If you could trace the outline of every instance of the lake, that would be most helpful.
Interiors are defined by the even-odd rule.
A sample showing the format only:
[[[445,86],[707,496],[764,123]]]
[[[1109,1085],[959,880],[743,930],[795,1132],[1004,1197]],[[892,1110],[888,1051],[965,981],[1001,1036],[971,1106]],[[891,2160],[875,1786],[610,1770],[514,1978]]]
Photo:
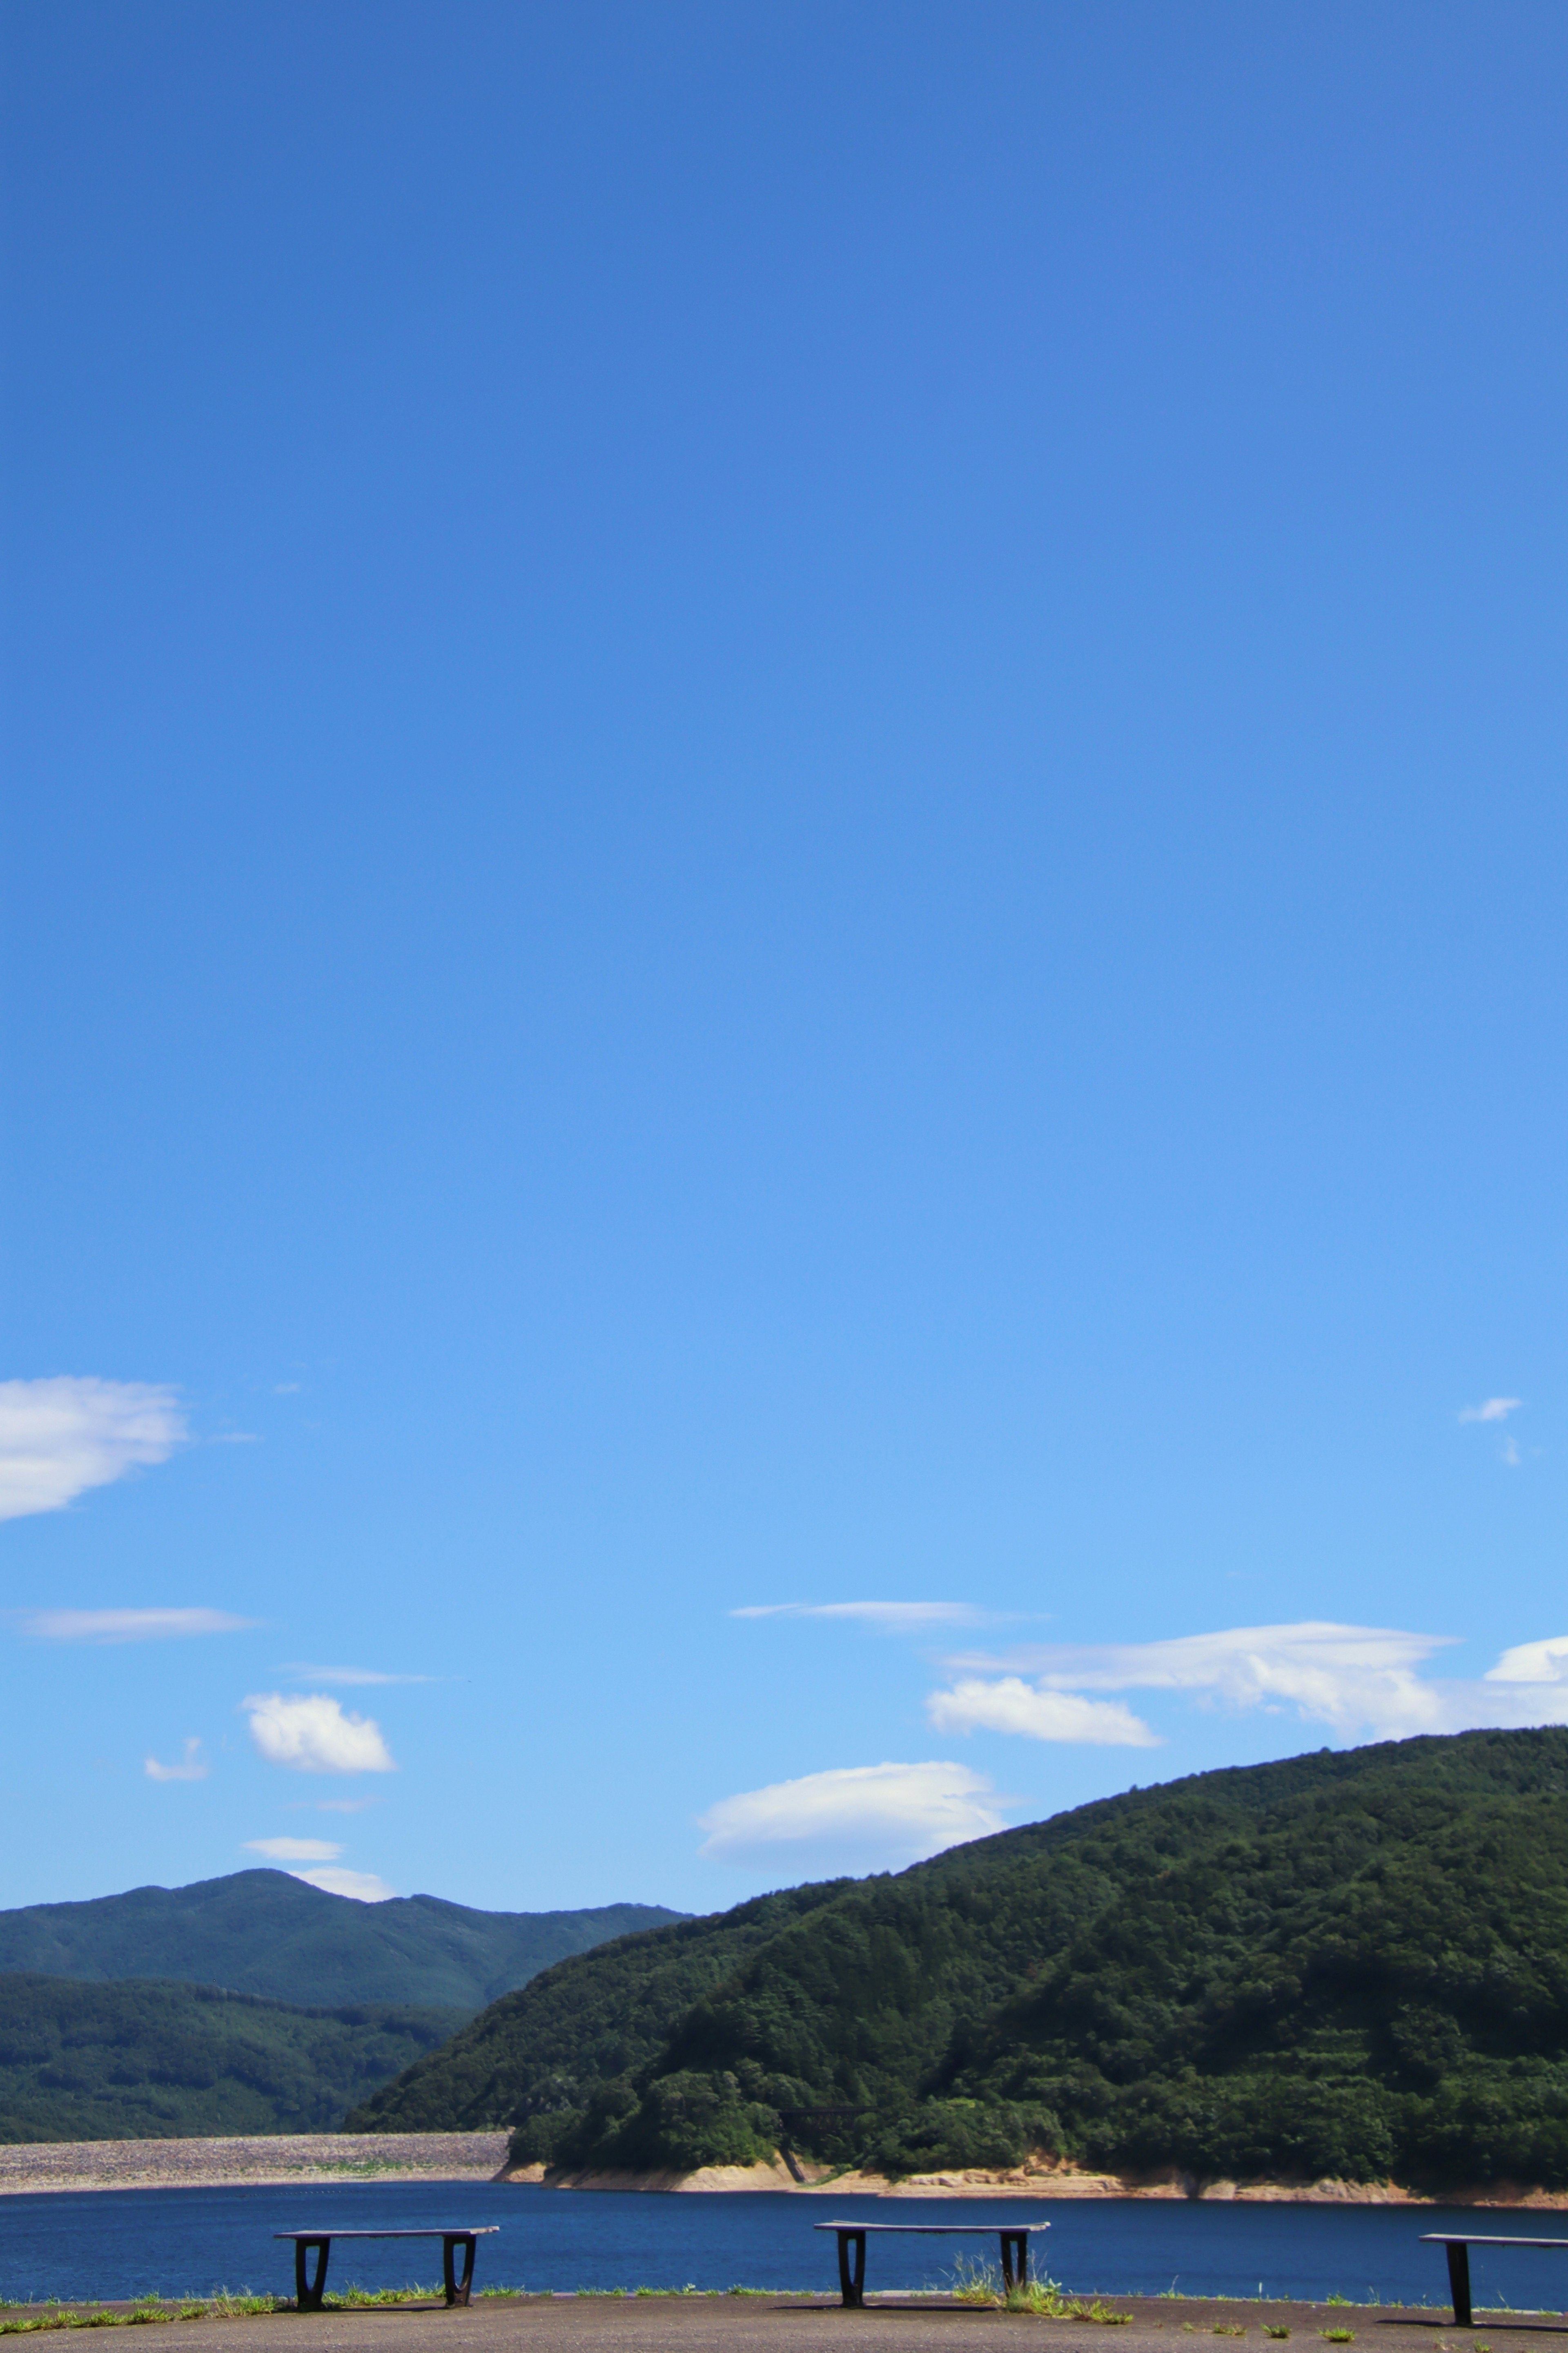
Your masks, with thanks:
[[[33,2193],[0,2197],[0,2295],[9,2301],[210,2294],[216,2289],[292,2294],[292,2248],[271,2240],[274,2230],[500,2223],[501,2235],[480,2242],[475,2284],[542,2289],[747,2286],[835,2291],[836,2242],[812,2224],[841,2215],[874,2221],[1050,2221],[1043,2268],[1071,2292],[1215,2295],[1447,2303],[1442,2250],[1419,2244],[1423,2231],[1480,2228],[1555,2237],[1568,2219],[1549,2213],[1483,2216],[1471,2210],[1110,2200],[1018,2200],[805,2199],[784,2193],[693,2194],[572,2193],[530,2186],[463,2181]],[[1482,2248],[1472,2255],[1477,2302],[1533,2306],[1568,2290],[1568,2263]],[[440,2253],[392,2243],[334,2249],[329,2284],[382,2286],[437,2278]],[[952,2242],[874,2241],[868,2269],[871,2287],[935,2287],[951,2282]]]

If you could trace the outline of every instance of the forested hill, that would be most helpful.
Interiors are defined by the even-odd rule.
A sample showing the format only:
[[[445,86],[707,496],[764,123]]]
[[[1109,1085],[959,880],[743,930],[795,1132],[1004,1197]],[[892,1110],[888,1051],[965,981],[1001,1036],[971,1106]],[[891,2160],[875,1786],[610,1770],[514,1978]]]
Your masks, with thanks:
[[[449,2033],[458,2021],[451,2011],[370,2004],[332,2010],[310,2010],[181,1983],[139,1980],[106,1984],[15,1973],[0,1976],[0,2142],[221,2136],[335,2130],[345,2107]]]
[[[900,2170],[1013,2161],[1036,2146],[1118,2170],[1174,2165],[1200,2176],[1397,2178],[1436,2187],[1505,2178],[1568,2188],[1568,1728],[1414,1740],[1197,1777],[1106,1801],[948,1852],[901,1874],[807,1890],[615,1944],[558,1966],[502,2001],[366,2105],[353,2121],[387,2130],[518,2123],[517,2157],[632,2168],[752,2160],[789,2135],[803,2152]],[[853,2118],[813,2121],[809,2111],[848,2108]]]
[[[556,1961],[632,1930],[679,1920],[683,1915],[654,1905],[616,1905],[587,1911],[515,1914],[483,1912],[423,1894],[371,1905],[323,1892],[284,1872],[258,1868],[172,1890],[152,1885],[87,1902],[47,1905],[0,1912],[0,1969],[96,1980],[150,1978],[183,1980],[310,2006],[378,2002],[474,2011]]]

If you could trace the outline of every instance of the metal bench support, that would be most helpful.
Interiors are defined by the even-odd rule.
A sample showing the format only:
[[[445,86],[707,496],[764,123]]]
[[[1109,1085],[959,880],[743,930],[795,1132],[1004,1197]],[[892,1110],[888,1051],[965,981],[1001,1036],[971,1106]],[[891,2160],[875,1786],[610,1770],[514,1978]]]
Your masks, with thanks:
[[[837,2234],[838,2264],[842,2303],[845,2307],[863,2307],[867,2240],[865,2231],[840,2229]]]
[[[477,2242],[474,2233],[445,2233],[443,2240],[443,2267],[445,2299],[447,2306],[469,2305]],[[460,2281],[455,2277],[455,2252],[460,2246],[464,2251],[464,2265]]]
[[[299,2312],[320,2311],[322,2307],[331,2242],[330,2235],[318,2238],[297,2239],[295,2242],[296,2301]],[[314,2279],[308,2277],[308,2253],[313,2250],[317,2256]]]
[[[1446,2245],[1451,2302],[1454,2313],[1454,2324],[1458,2328],[1473,2327],[1468,2246],[1464,2242],[1449,2240]]]
[[[1000,2258],[1005,2291],[1009,2292],[1026,2287],[1028,2276],[1028,2234],[1026,2231],[1020,2232],[1003,2230],[1000,2233]]]

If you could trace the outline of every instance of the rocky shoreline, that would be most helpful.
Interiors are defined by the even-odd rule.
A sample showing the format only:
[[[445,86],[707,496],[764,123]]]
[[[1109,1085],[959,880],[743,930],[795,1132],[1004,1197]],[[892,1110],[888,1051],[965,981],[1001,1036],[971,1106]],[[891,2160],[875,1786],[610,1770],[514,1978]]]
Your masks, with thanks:
[[[933,2198],[1188,2200],[1243,2202],[1426,2206],[1568,2210],[1568,2193],[1509,2183],[1479,2185],[1431,2195],[1390,2181],[1367,2183],[1325,2178],[1312,2182],[1202,2180],[1170,2168],[1152,2175],[1118,2177],[1047,2160],[1009,2169],[953,2169],[892,2179],[879,2174],[801,2166],[793,2173],[781,2158],[772,2165],[703,2168],[688,2174],[571,2171],[535,2165],[506,2171],[504,2179],[564,2189],[671,2192],[776,2190],[821,2195]]]

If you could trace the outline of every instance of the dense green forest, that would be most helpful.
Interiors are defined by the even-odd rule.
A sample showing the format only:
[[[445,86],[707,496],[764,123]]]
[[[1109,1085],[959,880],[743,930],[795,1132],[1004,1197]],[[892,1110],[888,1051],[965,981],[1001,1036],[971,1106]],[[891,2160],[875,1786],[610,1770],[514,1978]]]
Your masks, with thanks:
[[[1012,2163],[1036,2147],[1117,2170],[1178,2167],[1198,2177],[1395,2178],[1435,2187],[1508,2178],[1568,2187],[1568,1729],[1421,1739],[1212,1774],[1120,1797],[948,1852],[901,1874],[814,1888],[617,1943],[558,1966],[502,2001],[355,2114],[356,2123],[394,2129],[510,2122],[519,2159],[640,2168],[754,2160],[788,2137],[802,2153],[904,2172],[942,2165]]]
[[[297,2004],[388,2003],[475,2011],[554,1962],[633,1930],[649,1928],[684,1916],[662,1907],[626,1904],[586,1911],[532,1914],[489,1913],[421,1895],[369,1905],[324,1892],[280,1870],[255,1869],[172,1890],[150,1885],[100,1899],[0,1912],[0,1971],[28,1971],[83,1979],[161,1978],[215,1986]]]
[[[303,2010],[253,1997],[153,1979],[105,1984],[15,1973],[0,1976],[0,2142],[266,2134],[337,2129],[346,2107],[449,2034],[461,2015],[449,2010],[370,2005],[334,2010]]]

